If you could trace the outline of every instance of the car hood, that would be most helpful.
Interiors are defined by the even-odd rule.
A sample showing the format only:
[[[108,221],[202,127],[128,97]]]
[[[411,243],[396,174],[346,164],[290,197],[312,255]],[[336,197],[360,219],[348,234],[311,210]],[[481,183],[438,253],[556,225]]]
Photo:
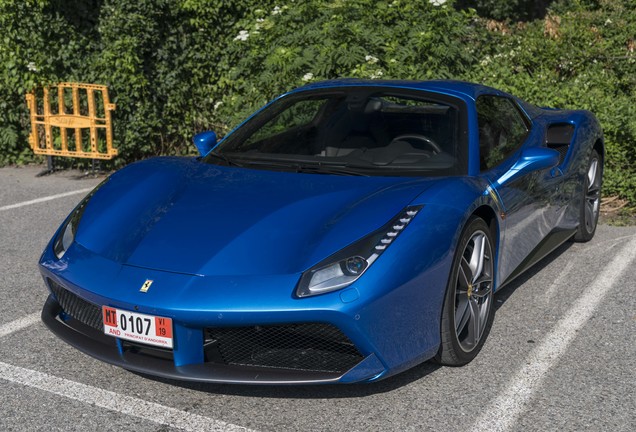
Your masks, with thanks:
[[[393,177],[365,177],[279,172],[212,165],[185,158],[156,158],[131,165],[113,175],[93,196],[86,207],[76,234],[76,241],[91,251],[121,264],[196,275],[255,275],[299,273],[351,243],[382,226],[437,180]]]

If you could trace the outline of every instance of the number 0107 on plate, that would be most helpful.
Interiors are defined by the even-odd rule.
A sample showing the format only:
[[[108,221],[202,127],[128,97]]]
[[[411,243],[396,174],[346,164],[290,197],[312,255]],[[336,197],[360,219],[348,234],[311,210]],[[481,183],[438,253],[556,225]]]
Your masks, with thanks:
[[[104,333],[111,336],[140,343],[167,348],[173,348],[172,322],[171,318],[161,317],[137,313],[105,306],[103,306],[103,313]]]

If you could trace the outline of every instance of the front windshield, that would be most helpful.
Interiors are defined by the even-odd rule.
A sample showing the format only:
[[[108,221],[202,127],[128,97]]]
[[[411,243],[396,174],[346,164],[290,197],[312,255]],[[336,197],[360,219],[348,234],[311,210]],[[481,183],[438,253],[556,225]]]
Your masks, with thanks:
[[[283,97],[271,104],[226,138],[204,161],[211,163],[233,164],[254,168],[303,172],[334,172],[338,169],[343,173],[367,175],[433,176],[466,174],[467,152],[465,125],[465,113],[459,100],[426,93],[406,92],[393,89],[363,88],[352,87],[344,90],[338,89],[299,92]]]

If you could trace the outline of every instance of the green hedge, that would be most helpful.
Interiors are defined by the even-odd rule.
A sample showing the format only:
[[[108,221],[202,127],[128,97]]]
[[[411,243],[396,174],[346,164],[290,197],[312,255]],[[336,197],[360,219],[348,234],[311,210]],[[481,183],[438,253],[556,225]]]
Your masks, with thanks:
[[[525,0],[447,0],[313,0],[299,1],[243,0],[87,0],[82,2],[62,0],[0,0],[0,63],[5,66],[0,75],[0,165],[27,162],[33,159],[27,143],[28,118],[23,94],[34,85],[66,81],[92,82],[109,85],[117,109],[114,113],[116,145],[121,152],[114,166],[157,154],[186,154],[193,151],[189,138],[198,131],[211,128],[222,135],[254,109],[277,94],[310,81],[340,77],[425,79],[454,78],[481,82],[501,88],[541,106],[590,109],[599,117],[605,132],[608,153],[605,194],[618,194],[636,204],[636,118],[634,104],[636,97],[636,6],[634,0],[565,0],[532,2]]]
[[[119,165],[156,154],[185,154],[191,151],[190,138],[193,133],[208,128],[218,127],[219,118],[214,113],[214,105],[219,97],[223,70],[218,66],[232,37],[237,20],[256,7],[270,7],[273,2],[268,0],[110,0],[0,0],[0,61],[5,67],[0,76],[0,165],[28,162],[34,159],[28,147],[28,114],[25,103],[25,92],[36,84],[75,81],[108,85],[117,108],[114,114],[114,136],[120,155],[114,164]]]
[[[587,109],[595,113],[604,128],[607,156],[604,189],[604,195],[619,195],[636,205],[636,32],[636,2],[632,0],[612,1],[606,0],[586,6],[569,4],[555,4],[544,19],[521,25],[504,25],[493,31],[486,31],[481,45],[479,67],[472,68],[465,78],[500,88],[540,106],[580,109]]]

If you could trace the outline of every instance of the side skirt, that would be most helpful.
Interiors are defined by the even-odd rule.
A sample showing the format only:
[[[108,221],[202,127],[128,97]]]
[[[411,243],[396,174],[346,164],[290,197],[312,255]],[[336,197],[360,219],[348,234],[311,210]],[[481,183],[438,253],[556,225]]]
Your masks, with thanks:
[[[549,233],[535,248],[520,264],[497,289],[498,291],[511,282],[524,272],[568,240],[576,233],[576,229],[570,229],[566,230],[560,229],[556,229]]]

